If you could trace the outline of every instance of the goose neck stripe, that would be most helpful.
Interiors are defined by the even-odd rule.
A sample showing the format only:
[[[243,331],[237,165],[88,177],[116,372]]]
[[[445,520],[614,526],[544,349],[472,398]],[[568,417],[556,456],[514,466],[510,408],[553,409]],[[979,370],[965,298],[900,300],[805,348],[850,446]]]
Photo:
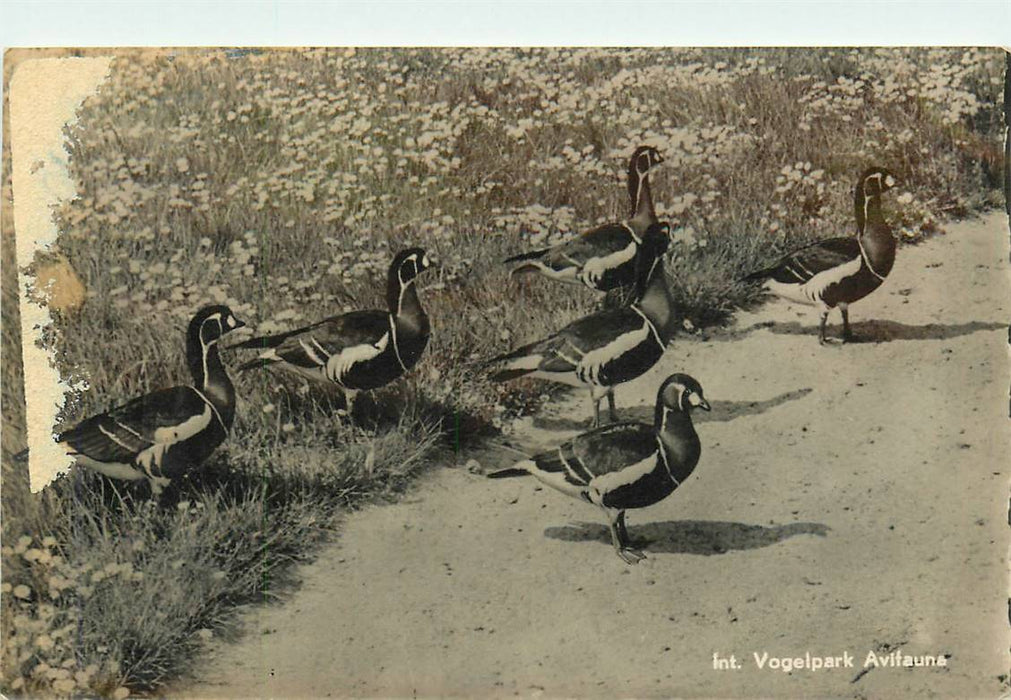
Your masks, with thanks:
[[[398,272],[398,278],[400,282],[400,292],[398,298],[396,313],[399,316],[402,311],[404,296],[408,288],[416,282],[416,279],[411,279],[405,282],[399,276],[399,270]]]
[[[652,322],[644,312],[639,309],[637,305],[632,305],[630,308],[638,314],[643,319],[651,334],[661,349],[665,349],[665,345],[662,341],[656,328]]]
[[[678,480],[673,474],[670,468],[666,448],[658,435],[657,439],[658,449],[658,454],[669,477],[676,487],[680,486],[680,482]]]
[[[389,317],[390,321],[391,332],[393,347],[395,356],[399,365],[404,372],[408,371],[399,351],[399,343],[396,328],[396,323],[395,319],[392,315]]]
[[[209,382],[209,373],[208,358],[211,345],[204,343],[202,334],[200,338],[201,344],[201,354],[202,370],[203,374],[201,379],[204,386],[206,388]]]
[[[626,222],[622,222],[622,226],[628,231],[630,235],[637,245],[642,245],[642,239],[636,233],[634,229],[630,224]]]
[[[881,281],[884,282],[886,278],[877,272],[874,268],[868,256],[861,240],[858,237],[858,243],[861,255],[869,271],[877,278]]]
[[[223,420],[217,408],[200,390],[193,388],[194,392],[209,406],[213,414],[226,434],[228,433],[228,429]]]

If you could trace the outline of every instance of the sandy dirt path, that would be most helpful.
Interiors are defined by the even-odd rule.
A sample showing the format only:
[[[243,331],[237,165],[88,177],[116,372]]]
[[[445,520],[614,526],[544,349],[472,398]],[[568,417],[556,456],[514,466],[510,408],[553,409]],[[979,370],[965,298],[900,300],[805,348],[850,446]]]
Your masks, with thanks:
[[[242,641],[217,648],[196,683],[173,691],[180,696],[707,696],[821,695],[867,697],[998,696],[1009,666],[1008,601],[1004,562],[1008,547],[1008,235],[1003,213],[950,226],[948,234],[900,251],[897,266],[883,289],[853,307],[854,330],[870,341],[839,347],[818,347],[815,311],[776,300],[707,338],[678,339],[654,372],[618,391],[619,411],[648,421],[656,385],[671,371],[687,371],[701,381],[714,410],[695,416],[704,451],[697,471],[671,498],[649,509],[629,512],[630,535],[647,541],[648,560],[632,568],[615,557],[600,512],[523,478],[492,482],[457,465],[432,472],[399,504],[369,508],[349,517],[340,540],[299,573],[304,583],[287,603],[249,610]],[[513,443],[528,449],[551,444],[579,429],[589,407],[581,394],[522,424]],[[851,654],[854,667],[815,671],[758,669],[753,654],[773,657]],[[945,668],[863,668],[868,651],[885,655],[900,648],[908,655],[947,655]],[[735,657],[741,669],[713,670],[713,654]],[[511,462],[509,454],[492,452],[478,457],[487,468]]]

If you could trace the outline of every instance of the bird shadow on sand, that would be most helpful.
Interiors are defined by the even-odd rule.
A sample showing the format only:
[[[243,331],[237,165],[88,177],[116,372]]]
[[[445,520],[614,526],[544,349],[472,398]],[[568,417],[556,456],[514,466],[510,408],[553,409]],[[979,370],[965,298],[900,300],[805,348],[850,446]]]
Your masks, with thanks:
[[[812,388],[799,388],[765,400],[747,401],[712,400],[710,413],[699,410],[693,411],[692,418],[695,423],[714,422],[727,422],[741,417],[760,414],[786,403],[802,398],[812,392]],[[534,426],[540,429],[561,431],[582,430],[590,429],[589,419],[575,419],[556,416],[536,416],[533,421]],[[623,409],[619,408],[619,420],[653,423],[655,407],[646,405]]]
[[[799,535],[827,536],[830,528],[821,523],[803,522],[772,526],[751,525],[739,522],[682,520],[650,523],[627,527],[633,545],[654,553],[712,555],[771,546],[785,539]],[[572,542],[596,542],[611,545],[611,537],[608,527],[595,523],[578,522],[563,526],[546,528],[545,537]]]
[[[880,343],[901,340],[947,340],[983,331],[1004,330],[1008,329],[1008,323],[976,321],[957,324],[930,323],[922,325],[914,325],[888,320],[868,320],[851,323],[852,338],[845,344]],[[736,340],[756,330],[767,329],[775,335],[799,335],[817,338],[818,330],[817,324],[803,324],[797,321],[788,322],[760,322],[744,328],[728,330],[712,336],[712,340]],[[830,324],[827,334],[830,340],[837,342],[842,329],[840,324]]]

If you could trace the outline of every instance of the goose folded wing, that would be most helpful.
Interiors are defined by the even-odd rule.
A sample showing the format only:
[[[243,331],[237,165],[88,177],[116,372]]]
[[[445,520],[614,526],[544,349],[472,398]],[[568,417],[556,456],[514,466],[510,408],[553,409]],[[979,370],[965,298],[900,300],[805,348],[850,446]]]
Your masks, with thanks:
[[[572,440],[573,451],[595,477],[619,471],[647,459],[657,451],[657,444],[655,432],[651,426],[639,423],[621,423],[603,427],[578,436]]]
[[[289,364],[308,368],[325,367],[331,356],[359,349],[375,348],[390,331],[389,315],[380,311],[357,311],[324,320],[297,333],[289,335],[282,343],[275,348],[275,354]]]
[[[618,423],[596,429],[577,436],[561,445],[557,449],[534,456],[534,460],[540,469],[546,472],[563,474],[566,481],[573,485],[585,487],[594,479],[603,475],[620,471],[627,467],[641,462],[656,451],[655,435],[651,427],[641,423]]]
[[[73,451],[99,461],[128,463],[141,453],[157,445],[167,446],[189,438],[205,428],[213,419],[212,409],[192,387],[174,387],[147,394],[111,411],[89,418],[61,435],[59,440]]]
[[[606,309],[574,321],[548,338],[521,348],[520,352],[527,357],[538,356],[542,358],[538,366],[538,370],[550,372],[565,372],[574,370],[586,354],[610,344],[626,333],[641,330],[643,319],[625,307],[621,309]],[[515,351],[511,356],[519,356]]]
[[[799,249],[783,258],[770,276],[778,282],[789,283],[806,282],[821,272],[851,263],[861,256],[859,244],[855,237],[825,239],[824,240]]]
[[[560,330],[556,335],[581,356],[620,341],[625,335],[641,333],[645,321],[642,316],[628,308],[614,308],[602,310],[577,320]]]
[[[634,250],[629,251],[629,247],[634,241],[628,228],[621,224],[613,223],[603,225],[551,249],[544,257],[544,263],[555,269],[575,266],[579,267],[594,259],[604,259],[614,256],[622,257],[623,252],[634,255]]]

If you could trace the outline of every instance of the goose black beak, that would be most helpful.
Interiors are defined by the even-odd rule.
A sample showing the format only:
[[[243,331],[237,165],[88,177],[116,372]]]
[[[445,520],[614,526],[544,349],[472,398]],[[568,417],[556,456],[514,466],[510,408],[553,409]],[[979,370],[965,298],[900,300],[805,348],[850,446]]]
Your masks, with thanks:
[[[703,398],[699,399],[698,407],[706,411],[711,411],[711,405]]]

